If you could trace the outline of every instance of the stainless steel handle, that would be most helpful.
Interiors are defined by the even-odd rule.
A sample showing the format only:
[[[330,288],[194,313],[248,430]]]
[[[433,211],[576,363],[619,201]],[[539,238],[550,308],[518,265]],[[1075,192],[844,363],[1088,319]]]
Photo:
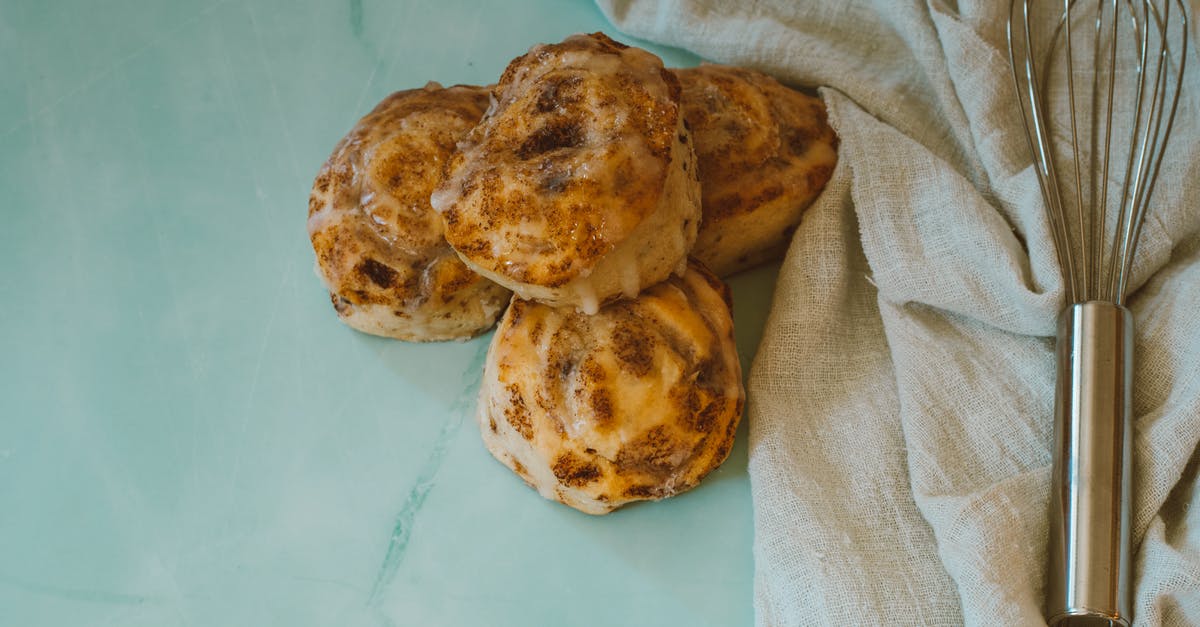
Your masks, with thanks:
[[[1047,615],[1051,626],[1129,626],[1131,615],[1131,550],[1130,543],[1133,331],[1133,316],[1129,310],[1109,302],[1093,301],[1072,305],[1060,316],[1058,329],[1054,451],[1049,538],[1050,555],[1047,582]]]

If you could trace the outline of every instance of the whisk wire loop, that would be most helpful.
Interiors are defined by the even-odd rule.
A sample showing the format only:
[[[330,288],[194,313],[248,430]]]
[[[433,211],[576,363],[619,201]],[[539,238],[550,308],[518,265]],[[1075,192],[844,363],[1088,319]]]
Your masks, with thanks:
[[[1021,3],[1021,16],[1014,18],[1018,0],[1010,0],[1010,16],[1006,30],[1009,52],[1010,65],[1021,111],[1021,117],[1030,150],[1034,157],[1034,168],[1041,192],[1047,206],[1047,212],[1051,225],[1050,229],[1057,257],[1066,279],[1066,287],[1070,301],[1075,303],[1076,299],[1074,260],[1072,248],[1066,240],[1065,218],[1054,161],[1049,152],[1050,141],[1044,124],[1045,116],[1037,110],[1040,105],[1037,65],[1033,54],[1024,54],[1019,68],[1016,53],[1018,46],[1014,40],[1013,27],[1014,22],[1023,25],[1023,36],[1027,46],[1032,39],[1029,2]],[[1023,85],[1020,76],[1026,78]]]
[[[1134,120],[1130,128],[1130,147],[1122,191],[1120,210],[1117,222],[1118,228],[1114,234],[1114,254],[1109,258],[1108,280],[1108,289],[1102,298],[1114,302],[1123,302],[1124,283],[1123,278],[1118,276],[1118,269],[1124,269],[1126,258],[1130,259],[1130,235],[1136,215],[1135,206],[1138,198],[1142,179],[1142,166],[1145,162],[1148,134],[1144,134],[1139,151],[1135,150],[1139,133],[1144,122],[1142,118],[1149,44],[1150,12],[1148,8],[1142,17],[1140,34],[1138,41],[1140,47],[1137,68],[1137,80]],[[1135,169],[1135,159],[1140,153],[1141,157]],[[1134,13],[1135,28],[1138,21]]]
[[[1096,179],[1096,168],[1092,168],[1091,202],[1094,207],[1106,208],[1108,200],[1108,189],[1109,165],[1112,153],[1112,123],[1116,72],[1109,72],[1107,85],[1105,106],[1104,153],[1100,178]],[[1086,296],[1100,293],[1100,273],[1101,261],[1106,249],[1103,237],[1107,227],[1107,211],[1101,211],[1092,219],[1092,229],[1088,242],[1093,248],[1093,265],[1088,268],[1089,276]],[[1096,30],[1094,42],[1094,68],[1103,64],[1101,53],[1105,48],[1108,52],[1107,67],[1116,67],[1116,46],[1101,47],[1101,35],[1104,22],[1102,11],[1098,11],[1096,18]],[[1115,39],[1117,35],[1118,21],[1116,17],[1118,0],[1111,0],[1112,13],[1110,38]],[[1099,110],[1096,100],[1101,93],[1099,89],[1093,89],[1093,111]],[[1093,130],[1091,155],[1096,155],[1097,131]],[[1098,204],[1095,197],[1098,189],[1100,197]],[[1096,123],[1095,116],[1092,123]]]
[[[1150,196],[1155,186],[1177,110],[1186,63],[1190,28],[1186,12],[1182,6],[1178,7],[1181,30],[1177,68],[1173,80],[1169,80],[1168,68],[1171,62],[1168,32],[1166,26],[1171,20],[1171,2],[1165,2],[1160,16],[1154,3],[1149,4],[1150,13],[1144,21],[1148,24],[1152,16],[1161,32],[1155,70],[1155,87],[1153,91],[1151,105],[1154,129],[1146,133],[1143,143],[1143,154],[1149,154],[1151,158],[1142,160],[1145,169],[1138,182],[1146,181],[1138,190],[1137,200],[1134,205],[1136,214],[1130,217],[1131,222],[1124,234],[1122,266],[1116,274],[1118,281],[1112,300],[1118,304],[1124,304],[1127,293],[1127,285],[1141,231],[1149,205]],[[1169,93],[1170,105],[1166,110],[1164,127],[1164,109]],[[1147,140],[1152,143],[1146,147]],[[1168,89],[1173,84],[1176,88]]]
[[[1174,119],[1187,52],[1188,26],[1183,0],[1061,0],[1052,21],[1042,19],[1048,3],[1035,0],[1010,0],[1008,29],[1009,61],[1030,149],[1069,303],[1103,300],[1124,304],[1138,241]],[[1114,172],[1123,175],[1117,184],[1109,178]],[[1113,135],[1127,133],[1125,143]]]
[[[1077,111],[1074,72],[1068,70],[1067,76],[1071,142],[1074,163],[1078,165],[1074,169],[1076,199],[1083,199],[1082,174],[1083,167],[1078,166],[1083,163],[1080,157],[1080,145],[1076,111]],[[1082,293],[1084,301],[1088,299],[1087,293],[1089,281],[1090,255],[1092,246],[1088,242],[1078,247],[1081,254],[1080,264],[1085,268],[1082,277],[1076,276],[1071,277],[1077,293]],[[1066,51],[1068,68],[1074,67],[1074,48],[1072,40],[1072,28],[1066,28]],[[1086,211],[1076,211],[1079,238],[1085,238],[1088,231],[1085,222]],[[1064,21],[1068,26],[1072,21],[1072,9],[1075,4],[1074,0],[1064,0]],[[1076,246],[1072,239],[1073,232],[1069,230],[1065,234],[1066,243],[1071,250],[1075,250]],[[1048,80],[1042,84],[1049,84]]]

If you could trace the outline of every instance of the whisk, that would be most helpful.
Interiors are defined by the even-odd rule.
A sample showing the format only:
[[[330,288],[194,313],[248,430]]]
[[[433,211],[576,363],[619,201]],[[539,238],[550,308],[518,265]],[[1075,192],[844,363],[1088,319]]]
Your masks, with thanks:
[[[1062,0],[1052,3],[1029,0],[1011,0],[1007,35],[1013,76],[1069,304],[1059,317],[1056,353],[1057,371],[1046,610],[1050,625],[1128,625],[1131,619],[1130,544],[1133,316],[1125,306],[1139,237],[1174,120],[1185,63],[1189,28],[1183,0]]]

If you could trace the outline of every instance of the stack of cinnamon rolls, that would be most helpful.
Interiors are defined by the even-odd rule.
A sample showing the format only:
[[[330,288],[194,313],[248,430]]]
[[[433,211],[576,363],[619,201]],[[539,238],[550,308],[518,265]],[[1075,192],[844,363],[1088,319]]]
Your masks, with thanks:
[[[603,514],[632,501],[664,498],[689,489],[727,458],[746,398],[734,343],[730,291],[720,278],[782,255],[803,211],[828,181],[836,161],[836,141],[820,101],[752,70],[716,65],[667,70],[657,56],[597,33],[537,46],[511,62],[496,85],[486,87],[429,85],[388,96],[340,141],[316,178],[309,204],[308,228],[322,277],[339,318],[358,331],[411,341],[466,339],[485,332],[501,319],[488,351],[477,414],[484,443],[494,456],[544,496],[591,514]]]

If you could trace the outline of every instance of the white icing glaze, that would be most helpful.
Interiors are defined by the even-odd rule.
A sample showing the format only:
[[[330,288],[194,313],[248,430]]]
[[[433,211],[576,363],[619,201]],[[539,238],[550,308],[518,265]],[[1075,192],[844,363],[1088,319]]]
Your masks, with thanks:
[[[306,224],[308,232],[310,236],[326,228],[335,222],[340,220],[341,216],[328,205],[326,205],[319,210],[309,215]]]
[[[436,188],[432,193],[430,199],[430,204],[435,211],[441,213],[450,208],[457,199],[459,195],[457,191],[461,186],[461,179],[458,177],[450,184]]]
[[[599,301],[596,293],[590,282],[585,280],[575,281],[575,290],[579,298],[580,305],[579,310],[586,315],[595,315],[599,310]]]
[[[635,259],[631,259],[623,265],[621,273],[621,280],[622,294],[627,298],[631,299],[637,297],[641,289],[639,267]]]

